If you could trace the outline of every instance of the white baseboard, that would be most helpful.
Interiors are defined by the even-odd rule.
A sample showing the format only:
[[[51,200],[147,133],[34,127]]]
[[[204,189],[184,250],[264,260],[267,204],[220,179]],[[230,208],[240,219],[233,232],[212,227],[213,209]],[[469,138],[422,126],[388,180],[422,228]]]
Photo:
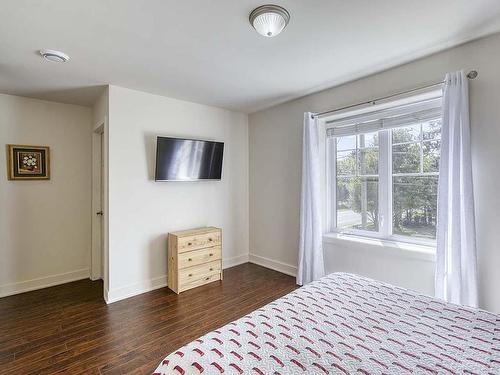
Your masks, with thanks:
[[[225,259],[224,258],[222,262],[223,264],[223,269],[226,269],[232,267],[249,262],[249,253]]]
[[[79,270],[43,277],[30,280],[2,285],[0,285],[0,297],[3,297],[35,290],[70,282],[83,279],[89,278],[90,270],[88,269],[81,269]]]
[[[123,287],[117,289],[104,291],[104,300],[109,304],[144,293],[167,286],[167,275],[163,275],[161,276]],[[225,259],[223,259],[223,269],[231,267],[248,262],[248,254],[243,254],[238,256]]]
[[[105,290],[104,297],[105,301],[109,304],[115,302],[128,298],[151,291],[167,286],[167,275],[163,275],[158,277],[142,281],[138,283],[132,284],[112,290]]]
[[[297,267],[295,266],[271,259],[254,254],[250,253],[249,256],[249,262],[286,274],[295,277],[297,273]]]

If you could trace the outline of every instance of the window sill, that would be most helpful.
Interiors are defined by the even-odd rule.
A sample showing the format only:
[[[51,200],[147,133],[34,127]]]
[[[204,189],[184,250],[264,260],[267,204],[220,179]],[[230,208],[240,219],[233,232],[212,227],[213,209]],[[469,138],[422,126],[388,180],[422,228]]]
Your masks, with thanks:
[[[332,233],[323,235],[323,243],[342,245],[343,247],[358,248],[361,246],[375,250],[378,250],[387,252],[391,255],[434,262],[435,260],[435,246],[413,244],[404,242],[387,240],[371,238],[348,234]]]

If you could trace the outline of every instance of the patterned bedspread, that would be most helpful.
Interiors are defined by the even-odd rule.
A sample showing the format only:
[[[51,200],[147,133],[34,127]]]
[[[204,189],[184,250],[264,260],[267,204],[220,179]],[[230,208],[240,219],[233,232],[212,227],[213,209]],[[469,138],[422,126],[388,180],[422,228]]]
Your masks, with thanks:
[[[407,290],[350,274],[334,273],[301,288],[226,326],[207,334],[170,354],[156,370],[155,374],[398,374],[500,374],[500,316],[488,312],[451,304]]]

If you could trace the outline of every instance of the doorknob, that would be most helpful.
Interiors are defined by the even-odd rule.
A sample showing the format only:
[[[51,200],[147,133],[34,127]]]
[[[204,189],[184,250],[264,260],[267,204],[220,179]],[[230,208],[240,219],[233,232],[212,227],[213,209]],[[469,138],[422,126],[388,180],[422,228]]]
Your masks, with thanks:
[[[100,211],[95,214],[102,216],[103,216],[103,211]]]

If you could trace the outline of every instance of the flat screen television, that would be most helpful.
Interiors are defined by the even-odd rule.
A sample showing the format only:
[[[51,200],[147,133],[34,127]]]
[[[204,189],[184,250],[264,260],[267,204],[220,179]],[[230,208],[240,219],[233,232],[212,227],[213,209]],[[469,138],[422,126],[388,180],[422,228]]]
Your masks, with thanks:
[[[219,142],[158,136],[157,140],[155,181],[187,181],[210,180],[221,180],[223,158],[224,142]]]

